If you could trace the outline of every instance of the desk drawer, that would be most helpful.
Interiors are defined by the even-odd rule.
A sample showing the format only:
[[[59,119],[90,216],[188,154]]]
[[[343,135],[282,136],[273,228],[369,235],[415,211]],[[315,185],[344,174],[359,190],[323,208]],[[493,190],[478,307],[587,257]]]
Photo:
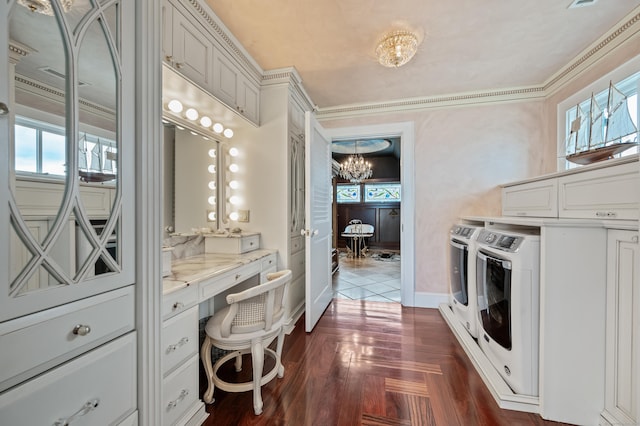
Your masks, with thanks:
[[[182,361],[194,354],[198,354],[198,307],[195,306],[187,310],[166,320],[163,325],[162,338],[162,371],[164,376],[176,367]]]
[[[107,344],[0,395],[0,418],[3,425],[52,425],[59,421],[63,424],[73,415],[85,411],[84,415],[76,418],[77,424],[92,425],[112,425],[124,420],[136,410],[136,334],[133,332]]]
[[[0,324],[0,366],[0,391],[6,389],[127,332],[134,329],[134,287],[130,286],[125,288],[109,292]]]
[[[162,310],[163,320],[184,311],[197,303],[198,295],[197,286],[187,286],[177,291],[166,294],[163,295]]]
[[[305,245],[305,237],[300,235],[301,236],[292,237],[290,242],[291,246],[290,247],[290,251],[292,254],[304,249]]]
[[[199,389],[198,380],[199,376],[198,365],[199,359],[198,355],[195,355],[163,380],[162,393],[163,425],[173,425],[192,405],[198,401],[198,393]]]
[[[237,269],[229,273],[203,281],[199,284],[201,301],[208,299],[248,279],[255,275],[259,274],[261,270],[261,266],[260,262],[252,262],[252,263]]]

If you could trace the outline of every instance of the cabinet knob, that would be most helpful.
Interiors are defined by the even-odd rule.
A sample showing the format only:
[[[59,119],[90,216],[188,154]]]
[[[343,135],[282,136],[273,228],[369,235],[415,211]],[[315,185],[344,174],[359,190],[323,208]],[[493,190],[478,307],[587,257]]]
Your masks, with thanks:
[[[171,55],[167,55],[166,54],[165,59],[167,62],[171,62],[173,61],[173,57]]]
[[[0,116],[3,116],[8,114],[9,113],[9,109],[7,105],[4,103],[0,102]]]
[[[183,63],[177,62],[174,64],[177,69],[181,69],[183,67]]]
[[[175,302],[173,306],[173,310],[175,310],[180,309],[184,307],[184,304],[181,302]]]
[[[74,335],[85,336],[89,334],[91,330],[91,329],[88,325],[84,325],[78,324],[73,328],[72,332]]]

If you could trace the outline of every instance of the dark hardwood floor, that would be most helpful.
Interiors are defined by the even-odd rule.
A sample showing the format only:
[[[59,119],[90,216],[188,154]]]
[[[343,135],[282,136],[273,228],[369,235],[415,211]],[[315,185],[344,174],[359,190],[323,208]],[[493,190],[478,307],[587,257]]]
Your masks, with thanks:
[[[437,309],[408,308],[396,303],[389,303],[334,299],[311,334],[304,333],[304,317],[300,319],[291,335],[286,337],[283,358],[286,375],[263,386],[264,413],[258,417],[253,414],[252,392],[227,393],[218,389],[214,392],[215,402],[207,407],[210,416],[204,425],[318,425],[322,426],[345,425],[488,425],[558,425],[562,423],[545,421],[539,415],[506,410],[499,408]],[[236,374],[231,361],[224,369],[228,376]],[[250,361],[246,357],[243,375],[250,375]]]

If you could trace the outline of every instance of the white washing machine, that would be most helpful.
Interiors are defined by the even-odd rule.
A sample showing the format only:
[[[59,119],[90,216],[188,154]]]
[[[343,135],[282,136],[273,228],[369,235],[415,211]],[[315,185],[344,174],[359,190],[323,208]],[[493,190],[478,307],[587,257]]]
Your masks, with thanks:
[[[539,278],[540,236],[535,234],[484,229],[480,232],[477,239],[476,272],[479,344],[484,353],[506,382],[516,394],[538,396],[539,346]]]
[[[449,303],[455,316],[473,337],[477,339],[477,317],[476,276],[476,237],[483,228],[479,226],[463,224],[453,225],[450,231],[450,253],[449,257],[450,281]]]

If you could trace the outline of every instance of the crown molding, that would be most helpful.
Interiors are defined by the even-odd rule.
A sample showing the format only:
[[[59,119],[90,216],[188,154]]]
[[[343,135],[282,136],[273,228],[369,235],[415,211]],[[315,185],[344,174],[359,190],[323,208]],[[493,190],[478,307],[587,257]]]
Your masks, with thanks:
[[[239,62],[240,62],[245,70],[250,72],[255,79],[259,82],[264,72],[224,24],[211,9],[208,5],[203,5],[197,0],[185,0],[183,6],[188,5],[190,8],[205,26],[214,36],[216,41]]]
[[[288,85],[296,97],[300,100],[305,103],[308,109],[314,109],[314,105],[313,102],[302,84],[302,79],[295,67],[286,67],[288,68],[283,68],[266,71],[263,74],[262,83],[262,87],[267,87],[277,85]]]
[[[595,64],[618,47],[640,32],[640,6],[628,15],[608,33],[603,36],[583,51],[559,71],[542,84],[527,87],[477,91],[464,93],[404,99],[381,102],[344,105],[317,109],[318,120],[355,118],[364,116],[402,111],[415,111],[438,108],[487,104],[499,102],[513,102],[534,99],[546,98],[560,89],[587,69]]]
[[[15,75],[15,86],[16,90],[20,90],[43,98],[51,102],[63,105],[66,103],[66,99],[65,92],[32,79],[19,75]],[[80,110],[113,121],[116,115],[114,110],[105,107],[88,101],[84,99],[79,99]]]

